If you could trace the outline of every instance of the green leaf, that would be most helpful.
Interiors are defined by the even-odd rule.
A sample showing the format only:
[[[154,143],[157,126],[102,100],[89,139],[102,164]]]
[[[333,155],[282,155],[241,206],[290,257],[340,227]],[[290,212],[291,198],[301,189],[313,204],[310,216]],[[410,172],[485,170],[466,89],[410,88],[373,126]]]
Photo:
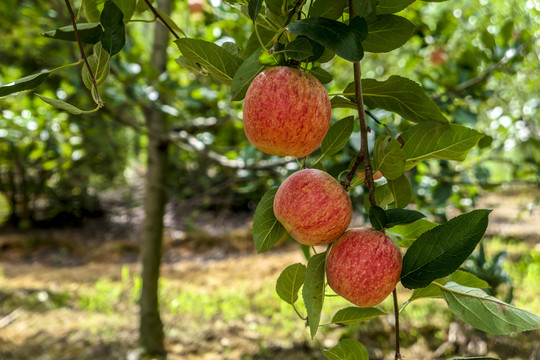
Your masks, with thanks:
[[[465,159],[469,152],[478,142],[484,135],[478,131],[456,124],[444,124],[436,122],[426,122],[414,126],[406,130],[401,136],[405,144],[403,148],[407,160],[406,169],[410,169],[422,160],[435,158],[437,159],[456,160],[461,161]]]
[[[266,252],[272,248],[282,237],[285,233],[285,229],[275,217],[273,210],[273,203],[277,188],[272,188],[264,194],[255,211],[252,230],[255,245],[258,253]]]
[[[294,40],[285,46],[285,55],[293,59],[300,61],[304,60],[308,58],[313,55],[312,47],[309,40],[304,37],[298,37]]]
[[[360,61],[363,57],[363,51],[361,43],[362,34],[367,34],[367,25],[365,30],[363,27],[363,23],[358,21],[352,22],[350,26],[337,21],[320,17],[311,17],[313,18],[304,19],[293,22],[288,26],[288,30],[295,35],[302,35],[323,45],[333,51],[339,56],[350,61]]]
[[[344,10],[347,5],[347,0],[315,0],[311,8],[310,17],[321,17],[335,20],[340,18],[343,14]]]
[[[414,2],[416,0],[378,0],[376,8],[376,14],[391,14],[396,13],[404,9]]]
[[[367,350],[364,345],[357,341],[352,339],[342,339],[336,346],[327,350],[323,350],[322,352],[328,359],[333,360],[369,360],[369,355]]]
[[[412,301],[424,298],[444,298],[440,287],[435,284],[435,282],[439,284],[445,284],[449,282],[454,282],[464,286],[479,288],[489,288],[489,284],[487,282],[468,272],[460,270],[458,270],[450,275],[440,279],[435,280],[433,283],[423,288],[415,289],[413,293],[407,302],[408,303],[412,302]]]
[[[387,183],[383,185],[376,187],[374,192],[376,203],[379,206],[384,209],[393,202],[394,202],[394,198]],[[364,207],[365,211],[369,214],[369,210],[371,206],[368,195],[364,196]]]
[[[317,331],[319,325],[322,308],[324,300],[325,284],[325,269],[326,251],[312,256],[308,261],[304,284],[302,292],[304,303],[306,307],[311,337],[313,339]]]
[[[82,110],[66,102],[60,100],[48,98],[38,94],[36,94],[41,100],[51,105],[56,108],[61,109],[59,110],[64,110],[72,114],[78,115],[82,114],[95,112],[95,111],[99,109],[99,104],[97,108],[89,111]]]
[[[410,202],[412,198],[412,188],[409,180],[405,174],[403,174],[395,180],[387,179],[387,183],[390,190],[393,195],[394,200],[394,204],[396,208],[405,208]]]
[[[234,76],[232,80],[230,89],[232,97],[231,101],[240,101],[244,98],[248,88],[251,83],[256,76],[265,69],[265,66],[259,63],[259,57],[263,49],[259,49],[246,59],[239,67]]]
[[[453,313],[465,322],[481,330],[493,335],[504,335],[524,331],[532,330],[540,328],[540,317],[534,314],[506,303],[487,294],[483,290],[460,285],[454,282],[450,282],[443,286],[440,286],[445,300]]]
[[[89,22],[98,22],[100,21],[100,17],[101,9],[103,9],[103,4],[106,0],[85,0],[81,2],[81,9],[83,14]]]
[[[203,70],[194,62],[188,59],[184,56],[180,56],[174,60],[176,62],[187,70],[193,73],[198,74],[207,75],[207,73]]]
[[[438,224],[425,219],[421,219],[411,224],[403,225],[397,225],[391,228],[390,231],[387,231],[388,235],[395,241],[398,246],[406,248],[410,247],[413,243],[420,236],[425,232],[439,225]],[[396,233],[397,237],[393,235]]]
[[[194,62],[200,64],[217,80],[229,86],[231,85],[234,76],[242,62],[240,58],[231,54],[226,50],[215,44],[203,40],[186,38],[182,38],[175,41],[179,49],[185,57]]]
[[[373,10],[374,5],[375,7],[376,1],[374,0],[353,0],[353,8],[356,14],[361,17],[371,13]]]
[[[98,86],[104,82],[109,75],[110,65],[110,57],[108,53],[102,48],[101,43],[97,43],[94,47],[94,51],[92,55],[87,58],[89,64]],[[85,85],[88,89],[93,90],[93,84],[90,75],[86,66],[83,66],[81,72],[82,70],[82,78]]]
[[[403,173],[405,166],[405,154],[401,147],[401,144],[396,140],[389,136],[384,137],[380,136],[376,140],[374,150],[374,172],[381,171],[386,178],[391,180],[399,178]]]
[[[121,51],[125,43],[125,26],[123,20],[123,13],[113,1],[107,0],[101,13],[100,22],[104,29],[104,31],[101,37],[101,42],[104,49],[106,51],[112,56]]]
[[[102,27],[100,23],[84,23],[80,24],[77,24],[77,28],[81,42],[89,44],[94,44],[100,41],[103,31]],[[53,30],[42,33],[43,36],[56,39],[70,41],[76,41],[75,31],[72,25]]]
[[[387,214],[386,216],[385,210],[378,206],[371,206],[369,210],[369,219],[372,226],[375,230],[381,230],[385,228],[388,221]]]
[[[331,105],[332,109],[337,108],[344,108],[357,109],[357,105],[356,103],[349,100],[340,96],[336,96],[331,99]]]
[[[333,79],[333,75],[328,72],[320,67],[314,67],[308,72],[312,75],[318,79],[322,84],[326,84],[332,81]]]
[[[280,298],[286,302],[292,305],[297,301],[298,297],[298,292],[301,286],[303,285],[306,272],[306,266],[300,263],[296,263],[285,268],[280,275],[277,280],[276,287],[276,291]]]
[[[362,44],[365,52],[384,53],[397,49],[406,43],[410,38],[412,36],[416,26],[406,18],[390,14],[378,15],[375,22],[368,24],[369,34],[366,40]]]
[[[0,97],[2,97],[15,93],[22,91],[34,89],[46,80],[49,75],[50,75],[51,71],[42,71],[42,72],[24,77],[17,80],[13,82],[0,86]]]
[[[406,119],[413,122],[438,121],[446,124],[448,121],[442,114],[440,110],[437,106],[425,93],[422,87],[417,83],[409,79],[394,75],[383,81],[379,81],[372,79],[362,79],[363,98],[366,105],[371,109],[379,108],[394,112]],[[344,92],[349,93],[354,92],[354,82],[347,86]]]
[[[159,19],[161,21],[159,22],[164,22],[176,32],[181,34],[186,37],[187,37],[186,33],[165,13],[160,10],[156,7],[154,8],[163,20]]]
[[[230,53],[234,56],[238,56],[240,48],[239,47],[236,43],[228,41],[229,42],[225,42],[220,46],[224,49]]]
[[[132,17],[134,13],[136,8],[137,2],[136,0],[113,0],[113,1],[117,6],[123,14],[123,19],[124,23],[127,23]]]
[[[250,19],[254,22],[255,22],[260,11],[262,6],[263,0],[249,0],[248,3],[248,12]]]
[[[345,325],[370,320],[374,318],[382,315],[386,315],[386,313],[377,308],[372,307],[370,308],[352,307],[348,307],[338,311],[333,317],[331,322],[335,324],[343,324]]]
[[[385,225],[386,228],[390,228],[398,225],[409,224],[414,222],[427,216],[419,212],[414,210],[402,209],[389,209],[385,211],[387,219],[387,223]]]
[[[446,276],[455,271],[468,257],[481,239],[487,227],[490,210],[475,210],[468,213],[460,215],[445,223],[423,233],[410,247],[403,258],[403,264],[401,276],[401,282],[406,288],[413,289],[425,287],[438,278]]]
[[[349,116],[331,125],[326,135],[321,144],[321,153],[320,159],[328,155],[332,155],[340,151],[347,143],[354,128],[354,116]]]

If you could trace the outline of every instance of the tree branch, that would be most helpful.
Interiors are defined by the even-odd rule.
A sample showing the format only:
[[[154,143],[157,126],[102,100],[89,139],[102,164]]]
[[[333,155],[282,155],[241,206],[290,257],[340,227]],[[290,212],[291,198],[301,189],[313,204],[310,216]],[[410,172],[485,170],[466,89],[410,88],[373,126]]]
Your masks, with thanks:
[[[144,0],[146,4],[149,8],[153,14],[155,18],[158,18],[161,22],[177,40],[181,38],[179,36],[175,31],[165,20],[158,11],[154,7],[149,0]]]
[[[402,358],[400,351],[400,342],[399,335],[400,337],[399,314],[399,309],[397,295],[397,291],[395,287],[392,294],[393,296],[394,311],[395,323],[395,338],[396,336],[395,343],[395,360],[401,360]]]
[[[103,102],[100,97],[98,89],[97,82],[87,59],[84,49],[77,27],[75,14],[74,13],[69,0],[65,0],[66,5],[68,9],[71,19],[81,56],[88,71],[95,91],[96,99],[97,103],[99,107],[103,107]]]
[[[495,64],[489,68],[482,74],[474,78],[470,79],[459,85],[456,88],[447,90],[447,91],[440,95],[432,96],[432,100],[437,101],[444,97],[451,95],[456,95],[475,85],[482,82],[486,80],[490,77],[497,71],[501,69],[506,65],[513,59],[524,52],[528,46],[536,42],[538,39],[537,37],[533,37],[532,39],[524,43],[516,49],[514,53],[508,56],[506,55],[502,58]]]

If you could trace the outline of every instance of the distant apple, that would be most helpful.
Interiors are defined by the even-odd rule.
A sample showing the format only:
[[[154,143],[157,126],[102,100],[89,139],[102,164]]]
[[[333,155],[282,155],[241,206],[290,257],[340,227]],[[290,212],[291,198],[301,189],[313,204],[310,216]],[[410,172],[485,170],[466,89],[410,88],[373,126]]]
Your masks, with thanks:
[[[199,13],[203,12],[203,1],[201,0],[189,0],[188,2],[188,6],[190,13]]]
[[[447,52],[442,49],[435,49],[437,50],[433,50],[430,54],[430,62],[434,65],[438,65],[443,64],[447,62]]]
[[[313,152],[320,144],[324,138],[329,128],[331,115],[331,107],[328,93],[322,84],[314,77],[299,69],[283,66],[277,66],[265,70],[255,77],[248,89],[246,94],[243,111],[243,120],[245,133],[250,143],[263,152],[273,155],[303,157]]]
[[[376,180],[377,180],[383,177],[382,173],[379,171],[378,171],[373,174],[373,179]],[[358,178],[361,179],[365,179],[365,173],[366,172],[362,171],[358,173]]]
[[[276,217],[295,240],[302,244],[310,246],[327,244],[339,237],[348,227],[351,221],[353,211],[351,201],[347,193],[339,183],[331,176],[323,171],[315,169],[305,169],[297,172],[290,176],[281,184],[274,198],[273,209]]]
[[[400,278],[402,266],[402,257],[398,248],[390,238],[381,232],[366,228],[354,228],[344,233],[332,246],[329,252],[326,263],[326,271],[328,284],[336,293],[359,307],[369,307],[379,304],[392,292]]]

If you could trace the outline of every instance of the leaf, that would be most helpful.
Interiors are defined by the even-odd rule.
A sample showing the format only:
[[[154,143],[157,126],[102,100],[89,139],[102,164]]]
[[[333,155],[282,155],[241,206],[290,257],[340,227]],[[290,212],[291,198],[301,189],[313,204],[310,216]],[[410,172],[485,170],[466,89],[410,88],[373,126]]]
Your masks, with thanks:
[[[324,300],[325,282],[325,269],[326,251],[312,256],[308,261],[304,284],[302,292],[304,303],[306,307],[311,337],[313,339],[317,331],[319,325],[322,308]]]
[[[77,24],[77,28],[81,42],[89,44],[94,44],[100,41],[103,31],[102,27],[100,23],[85,23],[81,24]],[[74,29],[72,25],[53,30],[42,33],[43,36],[56,39],[70,41],[77,41]]]
[[[407,161],[406,169],[410,169],[419,162],[426,159],[437,159],[456,160],[461,161],[465,159],[469,152],[478,142],[484,135],[478,131],[456,124],[444,124],[436,122],[428,122],[416,125],[406,130],[401,136],[405,144],[403,148]]]
[[[343,14],[344,10],[347,5],[347,0],[317,0],[313,2],[310,14],[311,17],[321,17],[335,20],[340,18]]]
[[[373,11],[373,7],[377,1],[373,0],[353,0],[353,8],[355,12],[357,15],[362,17],[372,12]]]
[[[104,50],[108,52],[112,56],[121,51],[125,43],[125,26],[123,20],[123,13],[113,1],[107,0],[101,13],[100,22],[104,29],[104,31],[101,37],[101,42]]]
[[[388,221],[388,219],[385,212],[381,207],[377,206],[371,206],[369,210],[369,219],[372,226],[375,230],[381,230],[385,228]]]
[[[445,223],[423,233],[410,247],[403,258],[403,264],[401,276],[401,282],[406,288],[413,289],[427,286],[434,280],[448,275],[455,271],[468,257],[481,239],[487,227],[490,210],[475,210],[468,213],[460,215]]]
[[[462,270],[458,270],[453,273],[443,278],[433,281],[439,284],[445,284],[449,282],[454,282],[464,286],[479,288],[489,288],[489,284],[485,281],[470,273]],[[412,301],[424,298],[444,298],[441,289],[434,282],[426,287],[417,289],[415,289],[413,293],[407,302],[408,303],[412,302]]]
[[[360,61],[363,57],[363,51],[361,43],[361,35],[367,32],[367,25],[365,31],[362,27],[362,23],[356,21],[349,26],[341,22],[320,17],[312,17],[307,19],[298,20],[292,23],[288,26],[288,30],[295,35],[302,35],[323,45],[333,51],[339,56],[350,61]]]
[[[24,77],[17,80],[13,82],[0,86],[0,97],[2,97],[15,93],[22,91],[34,89],[46,80],[49,75],[50,75],[51,71],[42,71],[42,72]]]
[[[490,296],[480,289],[460,285],[454,282],[450,282],[445,285],[440,287],[444,297],[453,313],[465,322],[481,330],[493,335],[504,335],[524,331],[532,330],[540,328],[540,317],[534,314],[506,303],[494,297]]]
[[[303,285],[306,272],[306,266],[300,263],[296,263],[285,268],[280,275],[277,280],[276,287],[276,291],[280,298],[286,302],[292,305],[295,303],[298,298],[298,292],[301,286]]]
[[[285,229],[275,217],[273,210],[273,203],[277,188],[272,188],[264,194],[255,211],[252,230],[255,245],[258,253],[262,253],[267,251],[273,247],[282,237],[285,233]]]
[[[221,47],[226,50],[234,56],[238,56],[239,52],[239,47],[236,43],[228,41],[222,44]]]
[[[90,113],[95,111],[99,109],[99,105],[96,109],[88,111],[82,110],[66,102],[60,100],[48,98],[38,94],[36,94],[41,100],[51,105],[56,108],[61,109],[59,110],[64,110],[72,114],[79,115],[85,113]]]
[[[197,66],[197,64],[183,56],[180,56],[174,60],[174,61],[187,70],[193,73],[198,74],[207,75],[207,74],[204,70]]]
[[[123,14],[123,22],[126,23],[131,19],[134,13],[136,8],[137,2],[136,0],[113,0],[113,1],[117,6]]]
[[[332,81],[333,79],[333,75],[328,72],[320,67],[314,67],[308,72],[312,75],[318,79],[322,84],[326,84]]]
[[[328,359],[333,360],[369,360],[369,354],[364,345],[357,341],[352,339],[343,339],[335,346],[327,350],[323,350],[322,352]]]
[[[340,96],[336,96],[331,99],[331,105],[332,109],[337,108],[346,108],[357,109],[357,105],[356,103],[344,98]]]
[[[335,324],[343,324],[345,325],[370,320],[374,318],[382,315],[386,315],[386,313],[377,308],[372,307],[368,308],[354,307],[348,307],[338,311],[333,317],[331,322]]]
[[[412,198],[412,188],[408,178],[405,174],[403,174],[395,180],[387,179],[387,183],[390,190],[393,196],[394,200],[394,204],[396,208],[405,208],[410,202]]]
[[[106,1],[104,0],[85,0],[81,2],[81,8],[82,12],[88,21],[89,22],[99,22],[100,18],[100,13],[102,8],[102,4]]]
[[[394,200],[393,196],[387,184],[380,186],[375,187],[375,198],[376,202],[382,209],[386,209],[387,206],[391,204]],[[371,206],[368,195],[364,196],[364,207],[365,211],[369,214],[369,210]]]
[[[165,24],[172,28],[175,32],[180,33],[184,36],[187,37],[186,33],[165,13],[160,10],[156,7],[155,8],[155,9],[160,16],[161,17],[160,22],[165,22]]]
[[[396,13],[404,9],[414,2],[416,0],[378,0],[376,8],[376,14],[389,14]]]
[[[446,124],[448,121],[442,114],[440,110],[437,106],[425,93],[422,87],[417,83],[409,79],[394,75],[383,81],[379,81],[372,79],[362,79],[363,98],[366,105],[371,109],[379,108],[394,112],[406,119],[413,122],[438,121]],[[354,93],[354,81],[343,91],[346,93]]]
[[[368,24],[369,34],[365,41],[362,44],[365,52],[384,53],[397,49],[407,42],[413,34],[415,29],[415,25],[405,18],[400,16],[389,14],[377,16],[377,20],[375,22]]]
[[[396,179],[402,175],[405,167],[405,154],[402,149],[400,143],[396,140],[389,136],[384,137],[380,136],[376,140],[374,150],[374,172],[381,171],[386,178],[391,180]]]
[[[259,73],[265,69],[265,66],[260,64],[258,60],[261,53],[263,49],[259,49],[246,59],[239,67],[234,76],[232,80],[230,89],[232,97],[231,101],[240,101],[244,98],[246,93],[249,86],[253,80]]]
[[[102,48],[101,43],[97,43],[94,47],[94,52],[91,56],[87,57],[87,59],[98,86],[104,82],[109,75],[110,65],[110,57],[108,53]],[[82,70],[82,78],[85,85],[88,89],[93,90],[93,84],[90,75],[86,66],[83,66],[81,72]]]
[[[411,224],[403,225],[398,225],[394,226],[387,232],[390,237],[392,237],[398,246],[406,248],[410,247],[417,238],[425,232],[439,225],[438,224],[425,219],[421,219]],[[396,233],[399,237],[399,239],[392,235]]]
[[[309,40],[304,37],[297,37],[296,39],[286,45],[285,50],[285,54],[289,57],[296,60],[301,61],[306,59],[313,55],[312,47]]]
[[[255,22],[260,11],[262,6],[263,0],[249,0],[248,3],[248,12],[250,19],[254,22]]]
[[[185,57],[194,62],[200,64],[217,80],[229,86],[231,85],[234,76],[237,70],[242,63],[242,60],[238,57],[231,54],[229,52],[217,45],[203,40],[186,38],[182,38],[175,41],[179,49]]]
[[[402,209],[389,209],[385,211],[387,219],[387,223],[385,225],[386,228],[390,228],[397,225],[408,224],[412,223],[427,216],[419,212],[414,210]]]
[[[326,135],[321,144],[321,151],[322,153],[320,157],[321,158],[327,155],[332,155],[340,151],[347,143],[354,128],[354,116],[349,116],[331,125]]]

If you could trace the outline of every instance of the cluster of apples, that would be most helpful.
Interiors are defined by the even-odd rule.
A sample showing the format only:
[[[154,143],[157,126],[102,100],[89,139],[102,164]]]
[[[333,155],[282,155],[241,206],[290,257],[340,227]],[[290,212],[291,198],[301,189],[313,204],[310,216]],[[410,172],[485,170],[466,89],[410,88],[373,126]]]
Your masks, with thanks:
[[[380,303],[391,293],[399,280],[402,266],[402,257],[395,243],[382,232],[366,228],[355,228],[347,230],[351,222],[353,210],[350,198],[339,182],[327,173],[316,169],[304,169],[294,173],[281,184],[274,198],[273,209],[276,217],[294,239],[303,245],[314,246],[333,243],[326,260],[326,271],[328,284],[336,293],[358,306],[367,307]],[[255,77],[246,94],[243,115],[244,129],[249,142],[265,153],[283,156],[304,157],[315,151],[324,138],[330,125],[331,105],[327,91],[315,77],[299,69],[283,66],[277,66],[265,70]]]

